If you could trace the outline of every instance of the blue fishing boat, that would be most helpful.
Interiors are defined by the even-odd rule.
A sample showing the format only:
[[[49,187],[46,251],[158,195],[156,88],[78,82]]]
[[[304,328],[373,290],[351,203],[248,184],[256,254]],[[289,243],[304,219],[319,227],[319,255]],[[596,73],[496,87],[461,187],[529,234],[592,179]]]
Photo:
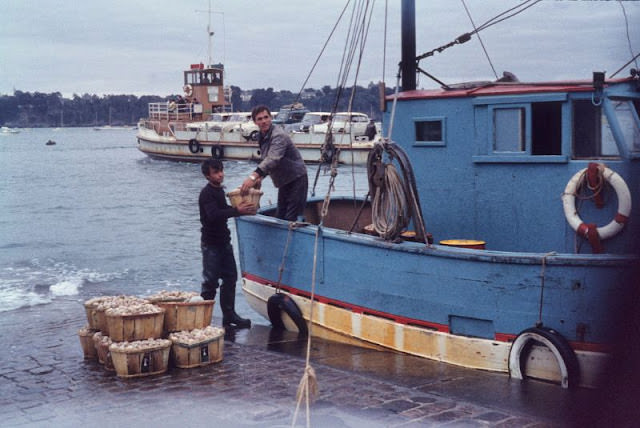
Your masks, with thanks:
[[[631,77],[612,79],[599,72],[578,81],[521,83],[510,73],[498,81],[448,85],[436,90],[415,89],[416,53],[403,49],[401,90],[386,98],[383,134],[392,136],[374,147],[368,158],[369,193],[360,197],[336,196],[309,198],[303,222],[291,223],[274,218],[275,206],[262,207],[258,215],[236,218],[244,294],[251,306],[278,327],[377,346],[461,366],[507,373],[515,379],[534,378],[555,382],[563,386],[598,386],[603,380],[618,331],[639,278],[640,219],[631,202],[640,200],[640,78],[634,70]],[[413,32],[412,1],[403,1],[403,46],[410,45]]]

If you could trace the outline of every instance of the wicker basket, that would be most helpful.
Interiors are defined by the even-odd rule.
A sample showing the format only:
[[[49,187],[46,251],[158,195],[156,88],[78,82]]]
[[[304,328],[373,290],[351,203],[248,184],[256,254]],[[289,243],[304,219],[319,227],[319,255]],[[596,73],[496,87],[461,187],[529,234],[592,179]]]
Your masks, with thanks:
[[[243,201],[247,201],[257,208],[259,208],[259,202],[263,192],[259,190],[255,189],[250,189],[248,194],[242,196],[240,189],[235,189],[226,194],[231,204],[234,208]]]
[[[85,359],[96,359],[97,355],[96,346],[93,340],[93,336],[98,330],[86,326],[78,331],[78,335],[81,345]]]
[[[109,348],[112,342],[108,336],[105,336],[99,332],[93,335],[93,339],[99,363],[104,365],[104,368],[109,371],[115,370],[112,359],[112,356],[109,350]]]
[[[185,330],[190,330],[204,328],[211,324],[215,300],[205,300],[197,302],[156,302],[155,304],[165,310],[163,328],[166,333]]]
[[[180,368],[190,368],[204,366],[222,361],[223,357],[224,337],[224,330],[222,330],[219,336],[201,341],[202,342],[191,344],[183,343],[172,339],[173,344],[171,348],[171,361],[174,366]]]
[[[104,335],[109,336],[108,323],[107,321],[105,311],[106,313],[106,308],[97,308],[93,310],[95,314],[95,317],[97,321],[97,327]]]
[[[168,368],[169,356],[171,345],[171,341],[167,340],[160,340],[161,343],[155,346],[142,349],[120,349],[117,344],[110,345],[110,351],[116,373],[120,377],[125,378],[129,378],[149,376],[159,374],[166,372]]]
[[[95,305],[94,305],[90,303],[86,303],[84,304],[86,316],[88,324],[88,328],[95,330],[99,330],[99,328],[97,316],[95,308]]]
[[[154,313],[123,315],[106,313],[109,335],[114,342],[133,341],[162,337],[163,331],[164,313],[164,309],[160,308],[160,312]]]

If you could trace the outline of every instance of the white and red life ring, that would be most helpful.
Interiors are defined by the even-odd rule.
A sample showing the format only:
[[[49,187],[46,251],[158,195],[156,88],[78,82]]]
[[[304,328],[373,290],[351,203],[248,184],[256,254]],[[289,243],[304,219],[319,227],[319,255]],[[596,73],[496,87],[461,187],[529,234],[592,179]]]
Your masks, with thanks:
[[[631,212],[631,195],[628,187],[623,178],[618,174],[602,164],[597,164],[598,168],[601,172],[602,178],[612,186],[616,193],[618,201],[618,208],[617,213],[611,221],[605,226],[597,227],[597,232],[599,239],[604,240],[613,237],[622,230]],[[578,214],[575,204],[576,192],[585,180],[587,168],[584,168],[576,173],[568,182],[562,196],[564,212],[567,221],[574,231],[581,235],[586,236],[589,226],[585,224]]]
[[[187,84],[183,86],[183,90],[186,96],[191,96],[193,92],[193,87],[189,84]]]

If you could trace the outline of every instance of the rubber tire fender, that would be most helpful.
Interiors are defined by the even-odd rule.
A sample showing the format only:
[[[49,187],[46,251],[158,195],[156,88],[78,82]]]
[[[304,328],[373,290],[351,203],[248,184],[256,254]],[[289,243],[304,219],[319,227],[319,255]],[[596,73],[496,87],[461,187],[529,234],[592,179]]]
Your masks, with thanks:
[[[222,146],[218,144],[212,146],[211,152],[211,156],[215,159],[223,159],[224,157],[224,150]]]
[[[281,317],[282,312],[285,312],[292,320],[298,329],[300,335],[307,336],[308,334],[308,327],[300,309],[293,299],[289,296],[283,293],[277,293],[268,298],[267,304],[267,309],[270,322],[271,321],[273,328],[284,330],[285,326]]]
[[[523,330],[515,339],[510,350],[509,357],[509,373],[512,378],[523,379],[524,375],[522,369],[530,349],[534,342],[539,342],[546,346],[555,356],[559,366],[562,378],[561,385],[564,388],[571,388],[578,385],[580,372],[579,364],[575,353],[565,338],[556,331],[547,327],[534,327]]]
[[[199,141],[195,139],[190,139],[192,140],[189,140],[188,146],[191,153],[195,154],[200,152],[201,149]]]

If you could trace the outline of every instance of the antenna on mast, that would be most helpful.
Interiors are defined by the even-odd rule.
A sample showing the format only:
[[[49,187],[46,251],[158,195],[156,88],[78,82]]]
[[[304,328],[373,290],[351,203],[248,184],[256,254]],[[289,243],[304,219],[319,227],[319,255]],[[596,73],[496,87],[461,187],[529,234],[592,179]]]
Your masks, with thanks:
[[[208,60],[207,67],[210,67],[212,64],[212,38],[214,34],[214,33],[211,29],[211,0],[209,0],[208,15],[208,23],[207,27],[208,39]]]
[[[208,10],[196,10],[196,12],[204,12],[208,14],[207,36],[208,40],[208,60],[207,67],[211,67],[213,65],[212,46],[212,39],[215,33],[211,27],[211,15],[215,13],[221,14],[224,18],[224,13],[220,12],[216,12],[212,11],[211,0],[209,0],[208,5],[209,5]],[[223,21],[223,27],[224,25],[224,20]]]

